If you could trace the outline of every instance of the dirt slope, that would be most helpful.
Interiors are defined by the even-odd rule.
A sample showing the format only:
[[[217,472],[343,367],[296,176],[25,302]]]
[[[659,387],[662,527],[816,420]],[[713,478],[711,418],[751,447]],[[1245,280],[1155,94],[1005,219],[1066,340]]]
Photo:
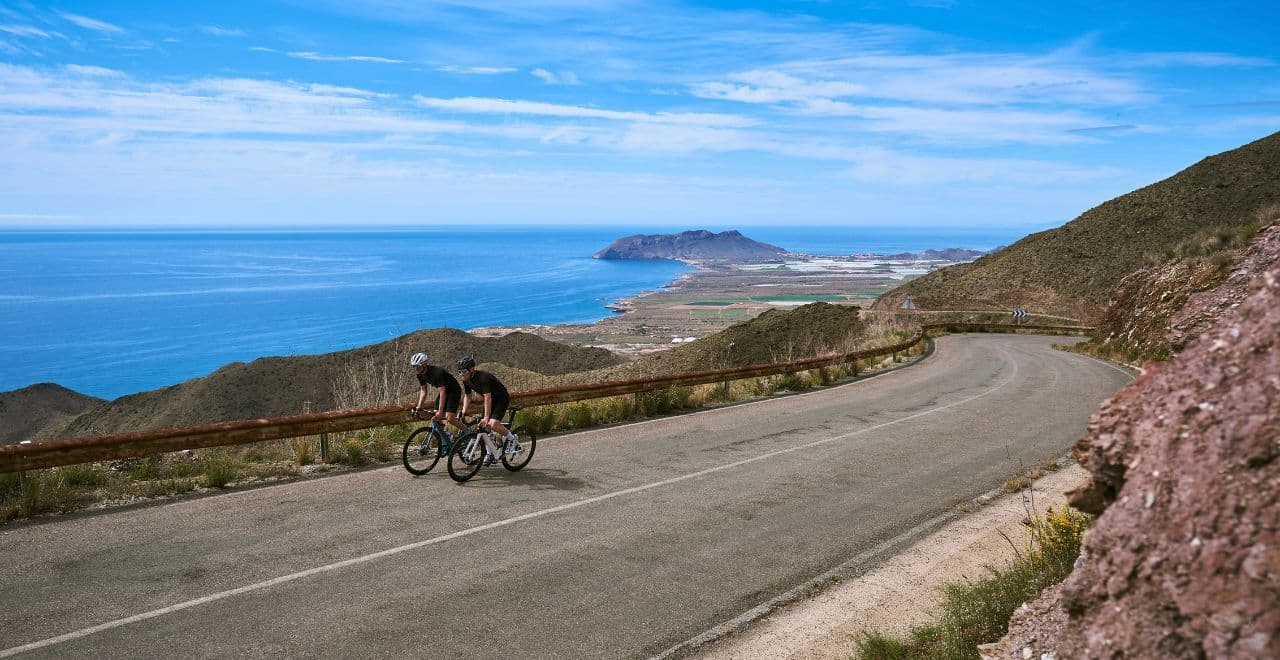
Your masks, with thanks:
[[[772,309],[758,316],[696,341],[642,357],[632,362],[598,372],[605,379],[628,378],[699,371],[792,360],[831,352],[852,350],[854,345],[864,334],[864,327],[856,307],[815,302],[789,310]]]
[[[0,393],[0,444],[16,442],[29,438],[51,427],[56,427],[66,423],[70,419],[86,410],[104,404],[104,400],[79,393],[52,383],[41,383],[13,391]]]
[[[1148,255],[1165,253],[1198,232],[1217,227],[1231,229],[1252,223],[1257,210],[1280,201],[1280,132],[1230,151],[1209,157],[1167,179],[1101,204],[1061,227],[1027,236],[1014,244],[970,263],[944,268],[907,283],[881,296],[876,308],[894,309],[909,294],[922,309],[1006,309],[1022,307],[1030,311],[1098,319],[1121,279],[1147,265]]]

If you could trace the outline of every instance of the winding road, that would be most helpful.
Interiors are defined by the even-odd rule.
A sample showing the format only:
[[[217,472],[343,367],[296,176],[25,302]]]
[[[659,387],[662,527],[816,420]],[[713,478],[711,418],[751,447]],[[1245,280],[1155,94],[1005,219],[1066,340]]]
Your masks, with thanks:
[[[968,334],[938,338],[935,352],[915,366],[808,393],[551,438],[541,442],[531,465],[519,474],[488,467],[464,487],[451,482],[442,467],[415,479],[397,466],[97,515],[84,515],[0,530],[0,657],[418,656],[427,657],[647,657],[660,654],[857,556],[869,562],[940,523],[956,504],[986,492],[1022,469],[1061,455],[1083,434],[1089,414],[1132,376],[1115,366],[1049,347],[1061,337]]]

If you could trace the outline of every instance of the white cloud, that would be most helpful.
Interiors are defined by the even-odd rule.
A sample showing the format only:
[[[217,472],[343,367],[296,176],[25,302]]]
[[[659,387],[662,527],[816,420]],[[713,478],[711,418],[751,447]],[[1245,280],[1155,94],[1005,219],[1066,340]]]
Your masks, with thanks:
[[[518,69],[514,67],[497,67],[475,66],[445,65],[436,67],[437,71],[448,73],[467,75],[495,75],[516,72]]]
[[[548,85],[579,85],[581,82],[577,75],[572,72],[564,71],[557,74],[542,68],[536,68],[530,71],[531,75],[538,78]]]
[[[878,54],[823,60],[790,62],[770,69],[746,71],[728,76],[726,81],[707,81],[690,85],[691,94],[699,97],[753,103],[806,102],[811,100],[859,98],[930,104],[979,105],[1018,103],[1058,104],[1068,103],[1089,106],[1123,105],[1150,102],[1154,97],[1130,76],[1096,70],[1085,63],[1053,57],[993,54],[923,55],[900,55]]]
[[[124,29],[118,26],[104,21],[70,13],[59,12],[59,15],[64,19],[82,28],[107,33],[118,34],[125,33]]]
[[[97,139],[107,134],[152,134],[156,136],[221,136],[238,133],[251,133],[266,136],[343,136],[359,134],[399,134],[424,137],[467,130],[464,124],[424,119],[410,112],[413,107],[372,91],[328,85],[227,78],[208,78],[182,83],[142,83],[98,67],[68,67],[65,75],[0,63],[0,86],[6,90],[0,97],[0,125],[55,144]]]
[[[859,181],[881,185],[912,186],[966,183],[989,183],[1041,185],[1101,180],[1119,174],[1115,168],[1084,168],[1041,160],[989,158],[985,159],[924,156],[872,148],[862,151],[855,165],[845,171],[846,175]]]
[[[235,28],[227,28],[216,25],[198,25],[197,28],[200,31],[213,36],[222,37],[244,37],[248,35],[244,30]]]
[[[120,71],[103,67],[88,65],[67,64],[63,68],[70,73],[85,77],[110,78],[123,78],[127,75]]]
[[[849,82],[831,81],[808,81],[782,72],[757,70],[740,73],[729,76],[730,82],[711,82],[695,84],[692,88],[694,95],[705,98],[736,101],[746,103],[773,103],[838,98],[864,94],[867,90],[864,85]]]
[[[53,36],[48,32],[33,26],[25,25],[0,24],[0,31],[9,34],[20,37],[34,37],[42,39],[48,39]]]
[[[729,127],[743,127],[753,125],[756,121],[750,118],[733,115],[709,113],[672,113],[662,112],[652,113],[612,110],[588,107],[530,101],[475,97],[449,98],[450,99],[415,96],[413,100],[424,106],[459,113],[500,114],[510,114],[555,117],[601,119],[619,121],[665,124],[681,124]]]
[[[293,58],[322,62],[358,62],[392,64],[404,64],[408,62],[404,60],[376,56],[360,55],[345,55],[343,56],[322,54],[306,51],[287,52],[286,55]]]
[[[959,142],[989,144],[1002,143],[1060,144],[1091,141],[1087,134],[1079,130],[1099,125],[1102,120],[1074,111],[1050,112],[999,108],[983,109],[963,108],[959,109],[892,106],[855,105],[839,101],[820,99],[806,104],[801,111],[814,115],[834,117],[849,117],[865,120],[859,127],[873,133],[892,133],[939,142]]]
[[[1205,52],[1158,52],[1156,53],[1144,53],[1128,54],[1123,57],[1124,64],[1132,66],[1159,67],[1172,67],[1183,66],[1208,68],[1227,67],[1275,67],[1278,61],[1268,58],[1241,56],[1227,53]]]

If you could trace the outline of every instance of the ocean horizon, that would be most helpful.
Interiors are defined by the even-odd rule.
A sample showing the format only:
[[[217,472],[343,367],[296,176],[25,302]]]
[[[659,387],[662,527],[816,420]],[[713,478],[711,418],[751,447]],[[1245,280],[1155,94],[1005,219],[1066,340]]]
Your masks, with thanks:
[[[110,399],[203,376],[224,365],[270,356],[324,353],[377,343],[423,328],[591,322],[612,314],[604,305],[665,285],[691,269],[671,261],[600,261],[590,256],[619,236],[680,231],[670,227],[521,226],[449,227],[208,228],[18,229],[0,230],[0,371],[0,392],[52,381],[86,394]],[[1025,228],[867,227],[814,227],[741,227],[746,236],[799,253],[830,255],[870,252],[889,253],[951,247],[990,249],[1025,236]]]

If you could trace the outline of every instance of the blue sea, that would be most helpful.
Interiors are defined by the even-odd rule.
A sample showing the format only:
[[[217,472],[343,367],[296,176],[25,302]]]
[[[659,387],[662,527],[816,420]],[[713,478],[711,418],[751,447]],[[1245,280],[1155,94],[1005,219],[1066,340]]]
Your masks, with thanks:
[[[0,231],[0,392],[50,381],[93,396],[112,398],[205,375],[225,364],[265,356],[322,353],[380,342],[421,328],[589,322],[611,314],[604,305],[642,290],[659,288],[689,270],[683,264],[662,261],[624,262],[592,260],[589,256],[616,238],[633,233],[664,233],[671,227],[513,227],[316,230],[164,230]],[[1026,232],[1008,229],[755,227],[742,230],[751,238],[809,254],[887,253],[949,247],[987,249],[1014,241]]]

